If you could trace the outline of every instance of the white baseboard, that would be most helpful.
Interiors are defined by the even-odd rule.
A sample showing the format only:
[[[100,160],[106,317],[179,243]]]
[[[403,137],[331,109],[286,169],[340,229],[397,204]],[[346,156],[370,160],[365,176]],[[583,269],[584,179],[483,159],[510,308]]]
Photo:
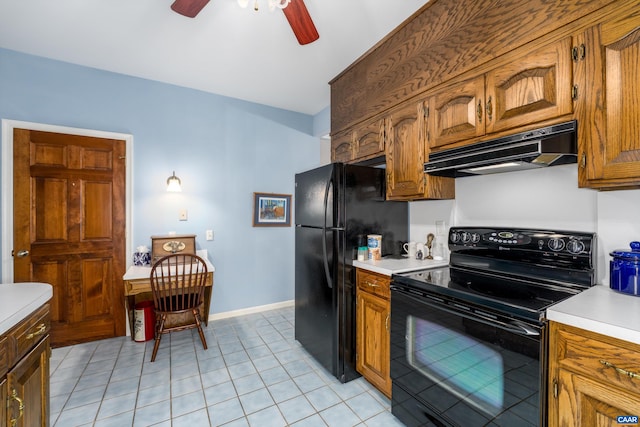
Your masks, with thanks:
[[[270,304],[259,306],[252,307],[244,309],[234,310],[226,312],[211,314],[209,316],[209,321],[217,320],[250,314],[257,313],[270,310],[282,308],[289,307],[294,305],[294,299],[286,301]]]

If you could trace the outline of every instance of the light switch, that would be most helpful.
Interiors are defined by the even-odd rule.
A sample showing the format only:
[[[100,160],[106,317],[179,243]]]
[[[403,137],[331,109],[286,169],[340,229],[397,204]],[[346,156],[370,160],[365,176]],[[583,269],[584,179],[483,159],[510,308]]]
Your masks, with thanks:
[[[179,212],[179,220],[182,221],[187,221],[187,210],[185,209],[181,209]]]
[[[209,229],[207,230],[206,231],[206,240],[208,241],[212,241],[214,239],[213,230]]]

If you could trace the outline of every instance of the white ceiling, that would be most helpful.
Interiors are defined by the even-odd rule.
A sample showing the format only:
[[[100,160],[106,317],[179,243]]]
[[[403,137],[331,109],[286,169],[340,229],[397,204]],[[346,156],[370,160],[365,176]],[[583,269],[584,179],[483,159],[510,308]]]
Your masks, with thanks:
[[[300,47],[281,10],[270,12],[264,0],[259,11],[239,8],[236,0],[211,0],[195,19],[183,17],[169,9],[173,0],[0,0],[0,47],[96,68],[178,85],[312,115],[327,107],[331,101],[328,82],[423,5],[426,0],[304,0],[320,36],[319,41]]]

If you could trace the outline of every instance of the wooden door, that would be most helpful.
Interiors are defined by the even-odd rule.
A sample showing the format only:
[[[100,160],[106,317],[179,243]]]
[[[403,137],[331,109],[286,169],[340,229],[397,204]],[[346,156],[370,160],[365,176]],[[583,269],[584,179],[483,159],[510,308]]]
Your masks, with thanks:
[[[425,180],[423,169],[424,156],[425,111],[424,105],[421,101],[420,103],[411,103],[387,116],[385,135],[387,139],[386,152],[387,198],[394,199],[408,197],[416,197],[424,194]]]
[[[508,64],[486,73],[485,107],[486,132],[491,133],[571,114],[573,109],[572,90],[571,36],[533,52],[528,52],[525,56],[515,59]]]
[[[484,92],[485,84],[484,75],[458,83],[430,96],[428,102],[428,124],[427,143],[430,148],[435,148],[485,135],[484,98]]]
[[[584,68],[585,82],[583,91],[584,95],[580,102],[583,106],[578,117],[580,185],[595,188],[607,188],[638,187],[640,183],[640,100],[640,81],[638,77],[638,69],[640,62],[640,14],[636,5],[634,10],[586,31],[584,35],[585,51],[585,58],[579,65]]]
[[[7,374],[7,410],[10,421],[8,425],[19,427],[26,427],[49,426],[49,337],[44,339]],[[19,412],[22,403],[22,414]],[[15,424],[10,422],[16,420]]]
[[[356,368],[367,380],[373,384],[388,397],[391,396],[390,359],[390,312],[389,301],[372,294],[358,290],[356,311],[357,319],[356,323],[357,327],[356,337],[357,343],[357,357]]]
[[[20,129],[14,129],[14,278],[15,282],[38,281],[53,284],[53,297],[51,303],[52,327],[51,332],[52,346],[58,346],[124,335],[126,328],[122,278],[125,268],[125,141]]]

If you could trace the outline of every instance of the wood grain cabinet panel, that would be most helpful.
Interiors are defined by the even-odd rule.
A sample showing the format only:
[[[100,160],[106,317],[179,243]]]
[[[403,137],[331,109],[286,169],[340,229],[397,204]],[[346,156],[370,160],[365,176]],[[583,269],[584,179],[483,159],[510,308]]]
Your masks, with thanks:
[[[471,144],[486,135],[572,114],[573,104],[571,96],[572,83],[571,38],[568,37],[533,52],[529,52],[480,76],[458,82],[454,81],[428,98],[428,144],[431,149],[468,140]]]
[[[579,128],[579,181],[581,186],[586,187],[608,189],[640,186],[640,85],[638,70],[640,63],[640,10],[636,5],[631,9],[626,1],[626,7],[622,6],[616,16],[598,25],[591,27],[577,38],[582,42],[578,45],[584,52],[584,56],[576,63],[577,73],[581,75],[579,103],[577,116]]]
[[[424,102],[412,102],[392,112],[386,118],[386,129],[385,133],[386,141],[386,159],[387,199],[394,200],[451,199],[455,197],[455,183],[453,179],[428,175],[423,172],[423,165],[429,151],[425,136],[426,132],[426,111]]]
[[[354,130],[354,159],[365,159],[384,155],[385,147],[385,136],[384,119],[378,119],[371,122],[358,126]]]
[[[549,398],[549,426],[591,426],[602,427],[622,424],[617,421],[618,415],[640,415],[640,345],[627,342],[554,322],[550,322]]]
[[[567,37],[559,41],[529,53],[526,48],[521,49],[522,55],[505,65],[488,72],[486,76],[486,96],[484,112],[486,118],[487,134],[560,117],[572,113],[573,105],[571,96],[572,86],[571,37]]]
[[[436,148],[457,142],[485,135],[484,101],[485,85],[485,79],[483,75],[476,78],[454,84],[430,96],[428,102],[428,144],[430,148]]]
[[[334,135],[331,138],[331,162],[349,163],[354,158],[353,149],[354,144],[353,139],[353,134],[351,131],[349,131]]]
[[[45,427],[49,425],[49,370],[50,342],[49,338],[50,318],[49,304],[45,304],[23,320],[0,337],[0,398],[2,402],[0,406],[0,426],[23,427]]]
[[[356,275],[357,286],[356,291],[356,369],[372,384],[388,397],[391,397],[390,356],[390,277],[362,270],[357,268]]]

